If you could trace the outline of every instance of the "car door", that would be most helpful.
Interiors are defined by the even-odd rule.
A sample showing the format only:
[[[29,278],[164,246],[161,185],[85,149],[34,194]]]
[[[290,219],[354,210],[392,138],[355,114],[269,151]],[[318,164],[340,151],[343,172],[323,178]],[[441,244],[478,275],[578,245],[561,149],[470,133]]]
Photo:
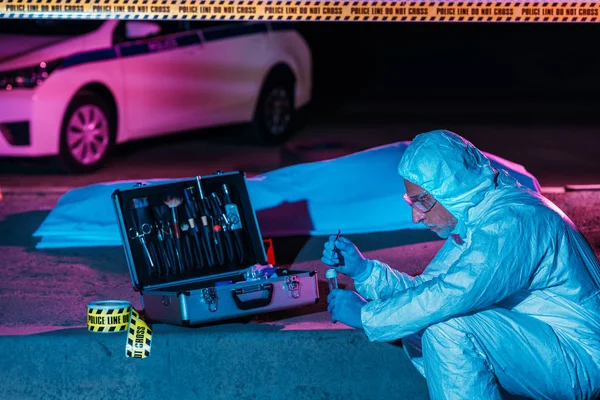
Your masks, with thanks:
[[[115,33],[115,40],[122,64],[125,86],[125,99],[124,114],[121,119],[125,121],[131,138],[140,138],[191,129],[197,126],[200,119],[199,111],[191,101],[195,96],[193,81],[197,78],[197,65],[195,48],[201,44],[197,33],[188,31],[190,25],[179,21],[123,21]]]
[[[268,63],[267,50],[267,38],[268,32],[266,23],[255,23],[228,21],[191,21],[190,29],[198,31],[202,39],[202,45],[195,48],[197,68],[196,73],[197,78],[190,84],[194,87],[193,103],[196,108],[202,110],[203,126],[247,121],[252,117],[255,100],[259,93]]]

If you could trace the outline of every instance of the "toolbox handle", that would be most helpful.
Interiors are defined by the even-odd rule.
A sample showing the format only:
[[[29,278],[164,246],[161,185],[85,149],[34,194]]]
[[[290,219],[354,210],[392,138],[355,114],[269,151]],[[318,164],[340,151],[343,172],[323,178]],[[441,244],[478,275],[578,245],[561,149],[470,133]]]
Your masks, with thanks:
[[[260,284],[260,285],[232,290],[232,295],[237,307],[241,310],[248,310],[256,308],[264,307],[270,304],[272,300],[273,292],[273,284]],[[239,296],[241,294],[245,294],[260,291],[264,291],[268,291],[268,295],[267,298],[263,298],[246,301],[242,301]]]

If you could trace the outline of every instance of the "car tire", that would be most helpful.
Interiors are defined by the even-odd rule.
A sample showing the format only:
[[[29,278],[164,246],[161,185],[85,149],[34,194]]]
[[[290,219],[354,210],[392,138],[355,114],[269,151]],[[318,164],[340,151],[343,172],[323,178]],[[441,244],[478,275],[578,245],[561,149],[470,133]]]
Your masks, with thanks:
[[[68,172],[83,173],[93,172],[101,168],[109,157],[115,144],[115,116],[111,109],[103,98],[96,93],[84,91],[77,94],[71,102],[64,116],[61,133],[59,160],[62,168]]]
[[[252,132],[250,139],[254,144],[269,145],[278,145],[283,143],[289,139],[295,133],[297,115],[294,102],[295,84],[292,74],[286,71],[274,73],[269,76],[263,86],[256,106],[254,118],[251,128]]]

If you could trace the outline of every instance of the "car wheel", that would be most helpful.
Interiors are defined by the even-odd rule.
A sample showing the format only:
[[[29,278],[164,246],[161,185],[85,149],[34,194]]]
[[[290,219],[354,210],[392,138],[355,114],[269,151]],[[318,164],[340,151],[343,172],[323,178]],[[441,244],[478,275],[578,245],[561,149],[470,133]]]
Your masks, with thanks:
[[[265,83],[261,91],[257,105],[253,126],[254,134],[254,141],[261,144],[272,145],[277,145],[283,143],[293,135],[296,127],[296,113],[294,101],[294,93],[295,85],[292,77],[287,74],[278,74],[270,77]]]
[[[89,92],[82,92],[75,97],[68,108],[63,121],[59,157],[63,168],[70,172],[89,172],[100,169],[106,161],[114,145],[115,128],[114,117],[111,109],[99,95]]]

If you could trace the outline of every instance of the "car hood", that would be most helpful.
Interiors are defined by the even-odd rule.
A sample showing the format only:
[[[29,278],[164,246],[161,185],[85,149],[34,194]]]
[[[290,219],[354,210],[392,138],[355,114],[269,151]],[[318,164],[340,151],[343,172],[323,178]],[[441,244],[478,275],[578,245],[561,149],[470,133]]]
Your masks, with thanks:
[[[71,36],[40,36],[22,35],[0,34],[0,63],[18,57],[25,55],[27,53],[40,49],[44,47],[53,45],[67,40]]]
[[[22,68],[30,67],[43,61],[47,62],[67,57],[74,54],[87,50],[86,40],[83,36],[73,37],[49,37],[54,39],[44,42],[40,40],[36,43],[28,38],[28,42],[29,46],[19,44],[16,48],[22,51],[15,50],[14,43],[10,41],[9,50],[5,50],[6,45],[3,45],[5,38],[11,36],[13,41],[17,35],[0,35],[0,46],[6,54],[5,58],[0,59],[0,71],[4,71]]]

